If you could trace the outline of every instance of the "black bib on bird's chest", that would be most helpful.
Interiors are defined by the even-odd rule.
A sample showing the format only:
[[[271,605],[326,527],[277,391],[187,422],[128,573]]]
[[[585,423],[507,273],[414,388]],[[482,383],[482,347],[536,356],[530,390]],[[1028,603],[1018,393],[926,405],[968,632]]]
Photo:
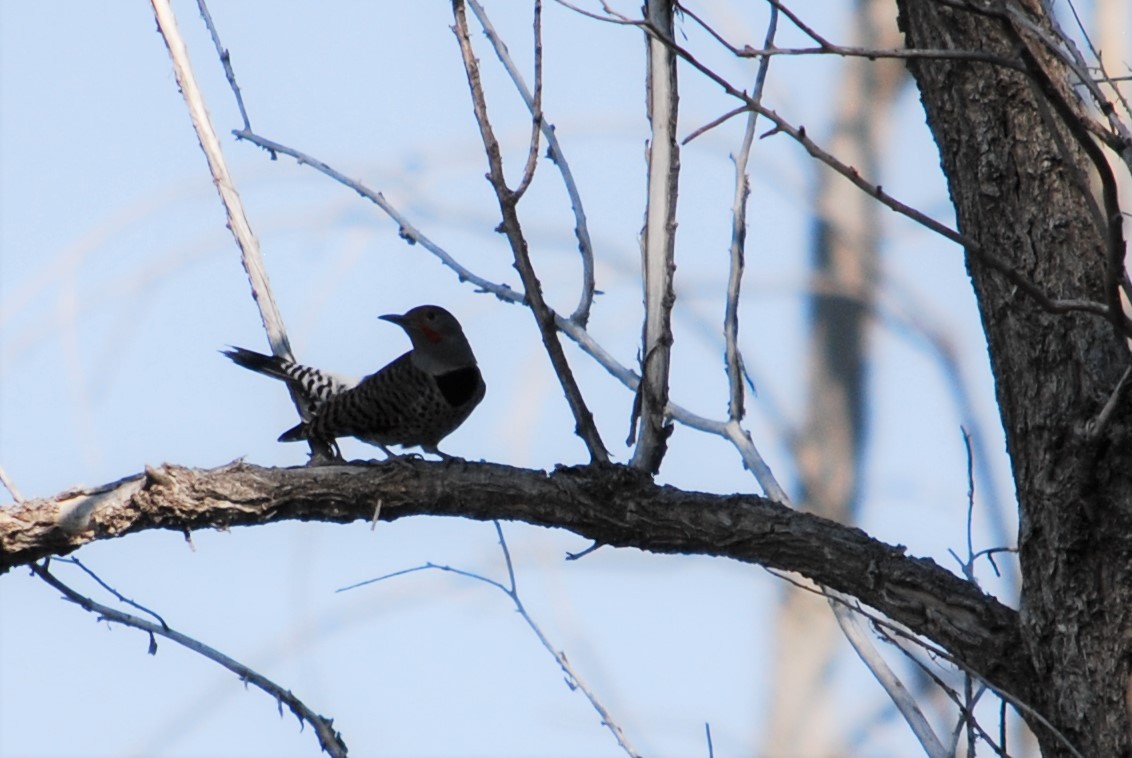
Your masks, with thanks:
[[[447,402],[454,407],[458,407],[469,401],[476,394],[480,380],[480,373],[478,367],[472,366],[444,373],[435,377],[439,390]]]

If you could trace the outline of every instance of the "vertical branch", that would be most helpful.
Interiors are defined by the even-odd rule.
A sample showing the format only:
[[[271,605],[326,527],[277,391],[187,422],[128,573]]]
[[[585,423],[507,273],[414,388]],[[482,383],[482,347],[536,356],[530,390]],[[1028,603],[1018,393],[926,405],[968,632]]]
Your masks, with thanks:
[[[730,264],[724,320],[725,353],[726,369],[729,386],[728,420],[738,423],[744,416],[744,389],[741,357],[738,347],[738,303],[743,273],[746,232],[746,214],[749,186],[747,167],[758,118],[758,111],[751,110],[748,115],[744,136],[738,153],[732,156],[735,167],[735,190],[732,211],[732,236],[730,248]],[[770,56],[764,56],[760,61],[752,97],[755,102],[760,102],[770,62]],[[777,30],[778,8],[772,5],[763,49],[771,49]]]
[[[678,99],[675,54],[665,42],[650,34],[647,38],[648,62],[647,86],[648,90],[647,110],[652,132],[648,156],[648,196],[642,240],[642,259],[645,311],[642,346],[642,377],[634,407],[634,423],[640,422],[640,435],[631,462],[632,467],[656,473],[664,456],[672,426],[664,413],[668,401],[670,360],[672,340],[671,313],[675,299],[673,285],[674,263],[675,219],[679,170],[679,149],[676,138]],[[674,35],[674,3],[670,0],[646,0],[645,11],[648,24],[670,40]]]
[[[478,66],[471,44],[463,0],[453,0],[455,25],[453,30],[459,43],[472,98],[475,115],[489,164],[489,179],[497,197],[503,219],[500,228],[506,235],[514,256],[514,264],[523,283],[525,299],[535,318],[543,343],[575,419],[575,431],[586,444],[592,463],[608,463],[608,453],[595,426],[592,414],[586,405],[562,349],[555,322],[555,313],[548,307],[543,296],[540,282],[530,260],[527,244],[516,212],[520,195],[507,186],[500,147],[490,124]],[[532,139],[538,140],[538,128],[532,130]],[[536,93],[542,86],[536,82]],[[536,113],[533,118],[540,119],[540,115]],[[528,162],[528,171],[534,170]]]

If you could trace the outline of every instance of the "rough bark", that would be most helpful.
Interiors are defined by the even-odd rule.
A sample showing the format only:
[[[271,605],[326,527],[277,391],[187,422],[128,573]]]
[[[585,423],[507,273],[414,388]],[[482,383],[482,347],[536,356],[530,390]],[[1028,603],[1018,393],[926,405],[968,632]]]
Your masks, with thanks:
[[[967,262],[984,325],[1020,508],[1021,619],[1023,648],[1037,676],[1020,695],[1086,756],[1132,756],[1132,726],[1129,715],[1132,666],[1132,405],[1126,398],[1101,436],[1094,439],[1084,431],[1110,395],[1130,357],[1109,322],[1091,315],[1048,313],[969,250]],[[1064,118],[1065,107],[1082,112],[1069,86],[1069,72],[1013,21],[958,5],[900,0],[900,19],[908,47],[980,50],[1029,63],[1030,75],[978,62],[928,60],[910,63],[941,157],[961,231],[1021,272],[1052,297],[1109,301],[1105,291],[1106,217],[1098,217],[1090,188],[1076,177],[1096,176],[1093,163]],[[1068,754],[1061,742],[1035,719],[1027,717],[1047,756]],[[1024,11],[1035,24],[1048,29],[1048,20],[1034,7]]]
[[[0,510],[0,572],[52,555],[67,554],[94,540],[114,538],[147,529],[191,530],[262,524],[282,520],[315,520],[338,523],[372,519],[378,507],[382,521],[423,514],[526,521],[532,524],[564,528],[600,543],[661,553],[692,553],[718,556],[795,572],[854,597],[935,643],[997,686],[1013,692],[1033,677],[1019,646],[1018,613],[928,559],[906,556],[903,547],[884,544],[860,530],[790,509],[756,495],[713,495],[657,485],[641,473],[619,466],[561,467],[550,474],[494,464],[458,462],[436,463],[402,459],[383,464],[271,469],[238,462],[213,470],[195,470],[168,464],[94,490],[73,491]]]

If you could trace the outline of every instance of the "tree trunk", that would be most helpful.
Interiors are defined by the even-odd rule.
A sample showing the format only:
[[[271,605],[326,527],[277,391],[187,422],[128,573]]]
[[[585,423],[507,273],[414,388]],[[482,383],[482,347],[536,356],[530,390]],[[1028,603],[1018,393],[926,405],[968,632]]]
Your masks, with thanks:
[[[1108,321],[1095,315],[1050,312],[970,248],[966,258],[983,321],[1020,509],[1021,622],[1024,648],[1037,675],[1031,686],[1013,694],[1052,724],[1082,755],[1132,756],[1129,708],[1132,704],[1132,403],[1125,399],[1101,434],[1092,440],[1085,429],[1104,405],[1130,361],[1128,352]],[[1087,182],[1099,175],[1077,131],[1070,130],[1064,113],[1085,111],[1069,87],[1071,72],[1015,20],[938,3],[900,1],[900,21],[908,47],[977,50],[1025,64],[1029,73],[971,60],[921,60],[910,62],[941,157],[961,231],[1052,298],[1109,302],[1105,287],[1110,211],[1100,211]],[[1046,756],[1071,755],[1061,739],[1033,715],[1023,711]],[[1048,31],[1050,20],[1030,8],[1028,22]]]

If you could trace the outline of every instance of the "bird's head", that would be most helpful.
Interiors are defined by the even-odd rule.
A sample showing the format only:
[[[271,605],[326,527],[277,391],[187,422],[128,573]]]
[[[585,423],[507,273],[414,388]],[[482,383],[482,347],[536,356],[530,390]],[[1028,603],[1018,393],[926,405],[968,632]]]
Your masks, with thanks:
[[[424,305],[415,307],[403,314],[386,314],[378,318],[397,324],[408,334],[413,346],[413,361],[418,367],[431,373],[439,373],[475,365],[476,361],[458,320],[447,309],[434,305]]]

